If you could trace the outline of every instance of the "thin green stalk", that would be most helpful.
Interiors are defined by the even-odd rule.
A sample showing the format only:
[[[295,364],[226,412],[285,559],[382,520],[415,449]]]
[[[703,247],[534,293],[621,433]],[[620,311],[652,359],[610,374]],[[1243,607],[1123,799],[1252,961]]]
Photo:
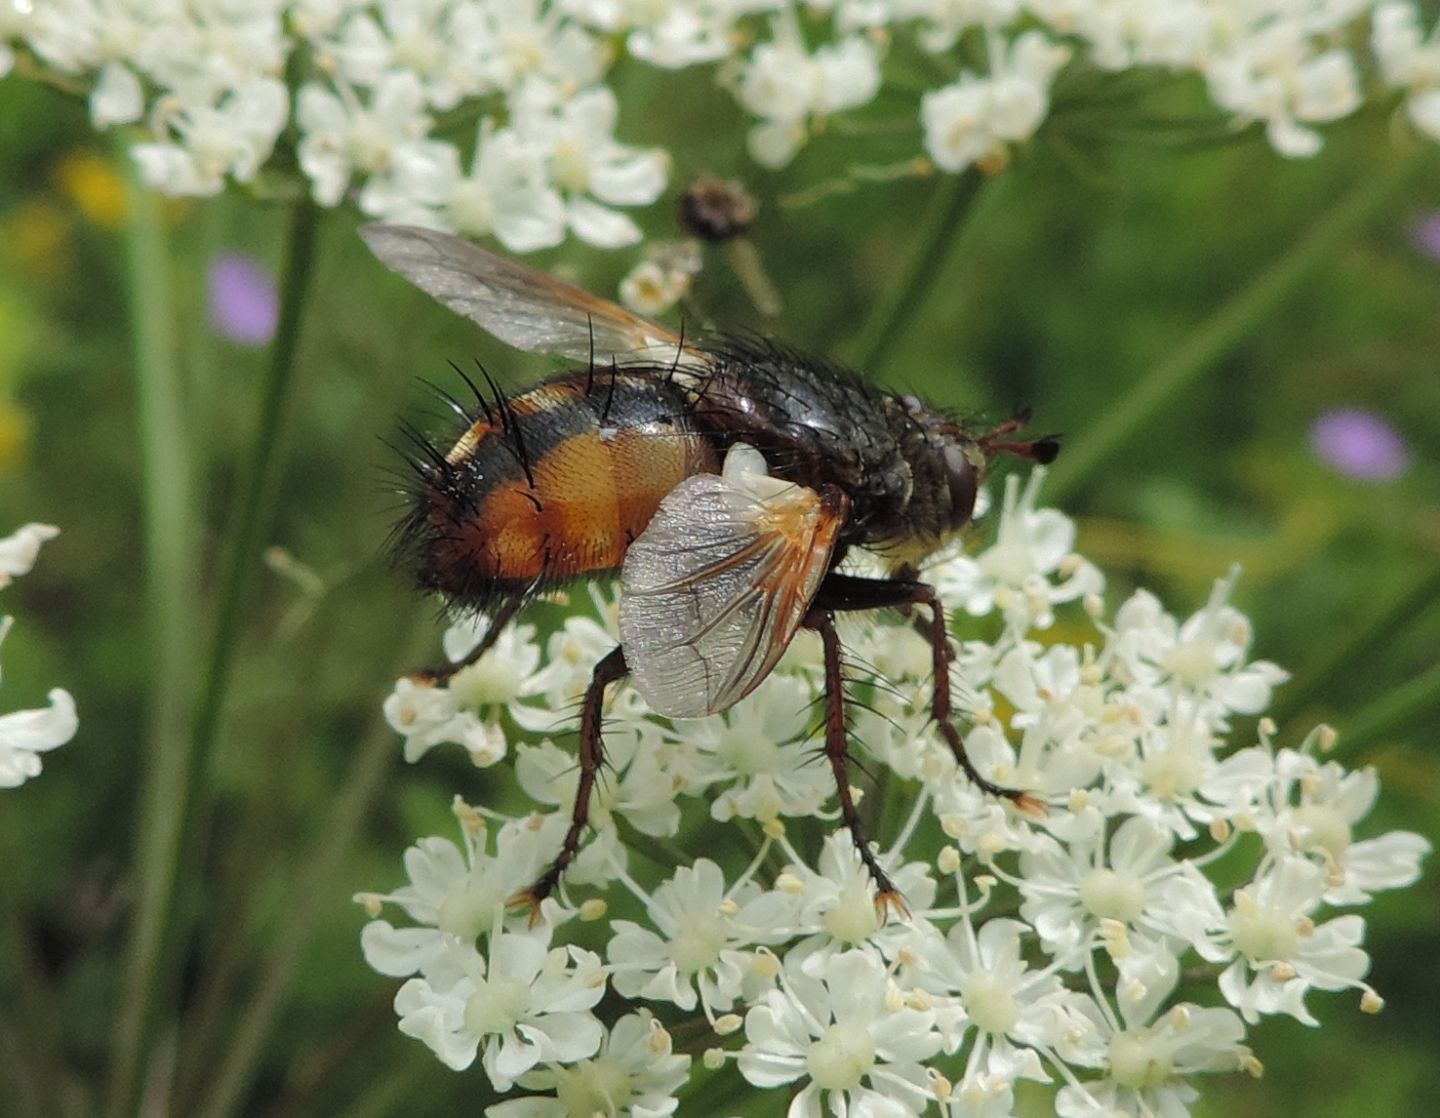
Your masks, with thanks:
[[[1419,715],[1440,709],[1440,663],[1436,663],[1416,678],[1391,690],[1340,727],[1339,747],[1349,752],[1371,745],[1381,738],[1406,726]]]
[[[317,835],[298,875],[292,896],[297,898],[257,983],[253,986],[240,1022],[208,1080],[213,1086],[194,1113],[202,1118],[219,1118],[236,1113],[254,1079],[260,1059],[300,957],[322,915],[334,915],[334,905],[344,900],[335,887],[339,868],[350,851],[357,832],[381,786],[382,778],[397,752],[394,730],[377,718],[356,759],[352,770],[340,787],[346,789]]]
[[[193,428],[197,439],[212,440],[224,426],[228,430],[229,413],[226,407],[226,387],[222,372],[222,352],[219,334],[211,329],[199,329],[188,332],[186,351],[189,395]],[[228,224],[228,210],[233,200],[224,194],[201,207],[197,218],[200,260],[211,262],[225,244],[225,235]]]
[[[142,855],[142,892],[125,983],[125,998],[117,1028],[117,1058],[111,1082],[110,1110],[114,1118],[124,1118],[135,1110],[141,1059],[162,1012],[172,1008],[178,976],[176,968],[161,966],[165,958],[183,958],[187,937],[183,924],[186,906],[177,902],[179,887],[195,888],[179,873],[182,860],[194,864],[204,829],[205,806],[197,802],[204,791],[241,629],[242,604],[259,561],[260,542],[270,520],[284,407],[292,382],[303,307],[309,284],[318,212],[308,198],[295,205],[281,290],[281,311],[257,427],[242,477],[245,486],[230,538],[213,635],[188,747],[160,752]],[[193,627],[193,610],[178,610],[173,620]],[[184,679],[200,657],[194,649],[187,651]],[[192,557],[186,565],[187,579],[197,569]],[[150,302],[150,290],[137,284],[137,288]],[[172,473],[188,478],[188,468]]]
[[[6,1092],[17,1118],[47,1118],[47,1114],[58,1116],[62,1068],[56,1021],[56,999],[33,949],[33,940],[14,874],[0,873],[0,1046],[0,1067],[10,1068],[14,1076]],[[18,864],[14,815],[0,818],[0,865]],[[47,1099],[53,1104],[48,1111],[43,1104]]]
[[[1429,607],[1440,600],[1440,567],[1424,570],[1409,587],[1390,597],[1389,602],[1369,620],[1355,627],[1347,629],[1325,659],[1291,685],[1280,690],[1270,716],[1282,728],[1306,707],[1329,690],[1335,682],[1353,673],[1356,667],[1371,661],[1379,650],[1394,641],[1397,632],[1408,623],[1421,617]]]
[[[1423,148],[1382,173],[1370,177],[1342,199],[1291,248],[1209,316],[1168,358],[1160,362],[1088,429],[1068,444],[1047,478],[1047,499],[1058,502],[1088,479],[1158,413],[1250,335],[1253,329],[1353,238],[1430,156]]]
[[[886,766],[876,785],[878,806],[871,809],[874,836],[882,850],[887,849],[899,833],[904,819],[918,791],[909,782]]]
[[[25,1030],[6,1013],[0,1010],[0,1066],[5,1066],[11,1073],[7,1080],[7,1100],[17,1118],[45,1118],[40,1099],[46,1097],[43,1086],[44,1072],[33,1065],[28,1048],[24,1041]]]
[[[869,320],[853,347],[856,367],[872,372],[881,366],[895,343],[922,307],[948,255],[955,237],[987,178],[974,167],[943,180],[927,212],[914,254],[903,279],[891,289],[890,296]]]
[[[192,467],[181,382],[172,328],[171,277],[159,198],[132,179],[127,193],[130,215],[126,240],[131,331],[137,388],[145,545],[144,609],[149,647],[151,684],[148,743],[134,875],[136,899],[123,996],[116,1025],[110,1104],[115,1114],[130,1113],[140,1077],[148,1008],[160,968],[160,950],[168,918],[186,806],[188,769],[192,753],[190,710],[197,645],[194,622],[198,560],[198,532],[191,481]]]
[[[280,292],[280,312],[259,419],[242,475],[244,490],[230,539],[213,636],[196,719],[196,762],[191,771],[191,789],[196,789],[204,779],[215,743],[242,628],[242,610],[251,581],[259,569],[262,541],[272,519],[286,406],[293,381],[303,312],[310,285],[319,212],[308,196],[294,205]]]
[[[368,1085],[363,1096],[357,1099],[347,1111],[349,1118],[385,1118],[390,1115],[407,1113],[411,1108],[413,1099],[424,1096],[424,1085],[433,1073],[423,1064],[413,1062],[390,1072]],[[478,1100],[476,1100],[475,1112],[482,1112]],[[482,1084],[481,1088],[486,1094],[490,1093],[488,1087]]]

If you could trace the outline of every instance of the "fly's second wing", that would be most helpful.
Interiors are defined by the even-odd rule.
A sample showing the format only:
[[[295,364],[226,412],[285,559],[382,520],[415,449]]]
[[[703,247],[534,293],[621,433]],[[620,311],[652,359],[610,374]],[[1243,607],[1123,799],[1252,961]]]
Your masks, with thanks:
[[[602,365],[636,363],[671,364],[707,369],[711,359],[669,328],[547,274],[449,234],[416,226],[372,224],[362,227],[360,236],[383,263],[450,309],[475,321],[498,339],[522,351],[557,354]]]
[[[729,451],[722,475],[704,474],[688,477],[666,496],[644,532],[629,546],[623,568],[619,621],[621,642],[634,684],[654,711],[668,717],[699,717],[725,709],[750,692],[773,668],[801,623],[825,573],[849,503],[839,491],[820,492],[768,476],[760,452],[742,444]]]

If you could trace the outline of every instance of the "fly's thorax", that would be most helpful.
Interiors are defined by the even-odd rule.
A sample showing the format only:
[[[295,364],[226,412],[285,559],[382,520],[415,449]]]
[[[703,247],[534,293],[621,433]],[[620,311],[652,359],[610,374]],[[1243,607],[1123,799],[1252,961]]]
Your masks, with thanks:
[[[836,489],[846,497],[851,512],[841,535],[841,543],[866,543],[872,538],[873,525],[887,520],[907,499],[911,486],[910,473],[889,418],[889,397],[841,365],[770,343],[751,339],[723,339],[711,343],[717,356],[713,371],[691,387],[694,410],[723,446],[740,441],[760,451],[772,476],[818,491]]]
[[[426,461],[412,512],[400,529],[401,548],[412,561],[421,585],[465,606],[482,606],[492,599],[617,570],[631,541],[645,529],[664,495],[687,476],[718,469],[718,455],[692,422],[684,394],[658,370],[581,370],[547,381],[509,400],[501,396],[478,404],[448,452]]]

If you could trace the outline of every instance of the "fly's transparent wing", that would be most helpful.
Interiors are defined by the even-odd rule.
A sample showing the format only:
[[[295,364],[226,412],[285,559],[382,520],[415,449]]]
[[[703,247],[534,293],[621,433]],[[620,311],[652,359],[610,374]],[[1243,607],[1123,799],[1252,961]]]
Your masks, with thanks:
[[[668,717],[699,717],[730,707],[762,681],[789,645],[826,571],[848,503],[837,493],[825,494],[766,476],[760,454],[743,444],[731,450],[722,475],[697,475],[683,481],[665,497],[646,529],[628,548],[623,569],[619,621],[621,641],[634,684],[653,710]]]
[[[575,286],[447,233],[415,226],[371,224],[360,229],[362,238],[383,263],[450,309],[473,320],[498,339],[522,351],[551,353],[602,364],[667,363],[708,366],[710,360],[702,351],[685,344],[679,333]]]

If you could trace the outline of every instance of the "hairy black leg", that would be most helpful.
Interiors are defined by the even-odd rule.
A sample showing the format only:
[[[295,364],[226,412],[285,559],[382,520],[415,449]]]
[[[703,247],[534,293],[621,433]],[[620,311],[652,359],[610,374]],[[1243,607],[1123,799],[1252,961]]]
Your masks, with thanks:
[[[981,774],[970,759],[962,736],[954,724],[950,668],[956,656],[949,638],[943,605],[930,585],[917,580],[889,580],[860,578],[831,573],[823,580],[814,600],[814,609],[840,611],[923,606],[929,610],[930,619],[919,621],[917,627],[932,648],[932,714],[939,730],[960,767],[974,784],[987,794],[1011,800],[1019,809],[1032,815],[1043,816],[1046,810],[1043,801],[1026,791],[998,785]]]
[[[604,693],[608,685],[623,678],[629,671],[622,649],[617,646],[597,663],[583,699],[579,732],[579,778],[570,823],[557,858],[533,885],[509,899],[510,906],[530,906],[532,923],[539,918],[540,903],[553,892],[565,870],[575,858],[588,823],[589,801],[603,763],[602,720]]]
[[[461,670],[477,662],[495,643],[501,633],[519,611],[525,600],[523,595],[516,595],[504,601],[490,620],[489,627],[477,645],[460,660],[449,664],[420,670],[411,674],[413,679],[434,684],[443,684]]]
[[[847,771],[848,755],[847,742],[848,738],[841,647],[832,611],[812,608],[804,622],[805,627],[818,631],[822,639],[825,680],[825,754],[830,764],[837,787],[842,819],[850,834],[855,847],[876,888],[875,906],[882,920],[890,910],[903,917],[909,914],[904,899],[879,863],[871,849],[852,795]]]

